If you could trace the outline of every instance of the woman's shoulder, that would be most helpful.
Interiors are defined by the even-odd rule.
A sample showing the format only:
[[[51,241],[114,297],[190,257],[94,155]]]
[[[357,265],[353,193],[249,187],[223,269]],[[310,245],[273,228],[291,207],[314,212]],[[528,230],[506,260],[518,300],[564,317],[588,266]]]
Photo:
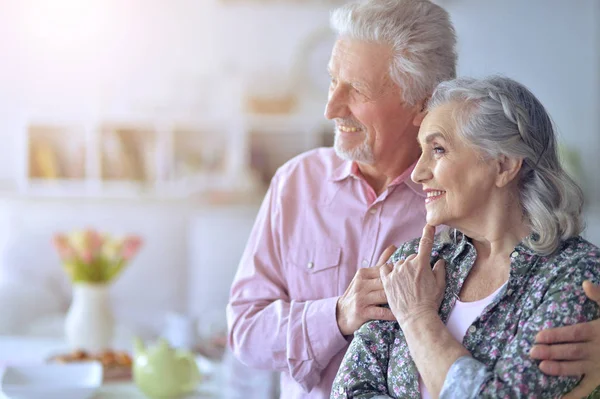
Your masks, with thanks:
[[[568,239],[562,242],[559,247],[552,255],[545,257],[547,262],[554,264],[558,271],[569,271],[574,270],[595,272],[593,273],[600,275],[600,248],[580,236],[576,236]]]
[[[575,236],[563,241],[559,247],[557,252],[562,256],[575,255],[579,257],[583,257],[600,258],[600,248],[585,239],[581,236]]]
[[[579,292],[584,281],[591,280],[596,284],[600,283],[600,248],[581,237],[577,236],[562,241],[559,246],[551,255],[537,255],[531,258],[530,280],[527,286],[538,294],[546,290],[551,294],[558,292]]]

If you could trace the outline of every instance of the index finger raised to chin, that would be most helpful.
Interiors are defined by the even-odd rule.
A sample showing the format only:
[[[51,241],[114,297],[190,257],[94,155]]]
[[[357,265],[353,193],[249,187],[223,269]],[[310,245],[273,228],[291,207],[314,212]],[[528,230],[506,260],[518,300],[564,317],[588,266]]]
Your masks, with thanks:
[[[419,243],[418,253],[418,257],[424,259],[429,259],[430,257],[433,246],[433,242],[435,233],[435,227],[430,225],[426,224],[423,230],[423,233]]]

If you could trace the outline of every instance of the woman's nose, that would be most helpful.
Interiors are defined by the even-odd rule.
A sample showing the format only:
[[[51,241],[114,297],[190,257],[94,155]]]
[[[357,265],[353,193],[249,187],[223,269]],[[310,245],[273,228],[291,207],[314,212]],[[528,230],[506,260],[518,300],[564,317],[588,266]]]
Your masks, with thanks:
[[[432,178],[432,174],[423,155],[421,155],[414,169],[411,174],[411,178],[413,182],[420,184],[424,184],[424,183]]]

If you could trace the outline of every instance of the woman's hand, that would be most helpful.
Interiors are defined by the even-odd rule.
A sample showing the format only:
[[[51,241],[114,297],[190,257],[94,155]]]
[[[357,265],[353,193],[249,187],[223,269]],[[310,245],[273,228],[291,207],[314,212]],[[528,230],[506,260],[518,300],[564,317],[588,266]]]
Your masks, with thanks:
[[[426,225],[419,244],[418,254],[409,256],[406,260],[397,262],[395,265],[385,264],[380,268],[380,275],[390,308],[402,328],[416,318],[429,314],[437,314],[442,301],[445,289],[445,262],[441,259],[435,263],[433,270],[430,265],[430,259],[435,230],[434,226]]]

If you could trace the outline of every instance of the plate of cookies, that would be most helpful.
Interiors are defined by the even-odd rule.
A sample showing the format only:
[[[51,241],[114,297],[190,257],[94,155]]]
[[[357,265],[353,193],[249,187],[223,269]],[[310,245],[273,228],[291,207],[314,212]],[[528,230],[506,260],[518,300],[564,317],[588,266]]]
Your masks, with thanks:
[[[113,350],[107,350],[97,353],[92,353],[82,350],[74,350],[73,352],[54,355],[47,359],[48,363],[70,364],[95,361],[101,363],[103,370],[103,382],[111,381],[126,380],[132,379],[132,365],[133,361],[131,356],[127,351]]]

